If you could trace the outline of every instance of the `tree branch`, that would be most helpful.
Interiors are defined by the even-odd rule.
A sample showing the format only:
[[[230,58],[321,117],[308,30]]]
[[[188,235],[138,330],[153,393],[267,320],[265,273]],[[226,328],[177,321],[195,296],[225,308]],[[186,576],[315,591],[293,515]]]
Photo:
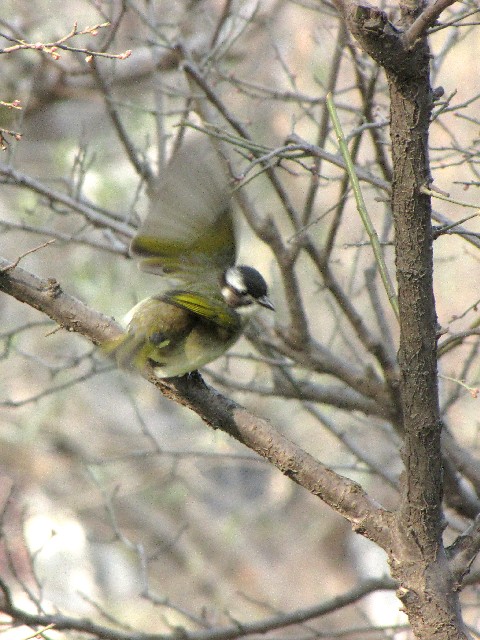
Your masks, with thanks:
[[[390,543],[390,524],[391,514],[383,509],[355,482],[332,471],[277,431],[270,423],[255,416],[233,401],[221,395],[203,382],[200,376],[190,375],[165,381],[157,378],[149,368],[143,375],[167,397],[191,409],[213,428],[222,430],[266,459],[295,482],[320,498],[351,523],[354,529],[387,549]],[[55,279],[43,280],[18,267],[12,268],[12,263],[0,258],[0,290],[45,313],[65,329],[80,333],[98,345],[119,335],[121,329],[115,322],[103,315],[90,309],[80,301],[65,293]]]
[[[84,216],[86,220],[95,226],[110,229],[119,233],[128,238],[132,238],[134,233],[133,227],[121,222],[119,218],[95,209],[91,204],[81,200],[76,199],[64,193],[55,190],[49,187],[38,180],[27,175],[15,169],[10,165],[0,164],[0,175],[8,179],[8,183],[18,187],[19,186],[24,187],[44,197],[51,202],[57,202]]]
[[[53,625],[57,631],[68,630],[91,634],[102,640],[175,640],[179,638],[186,640],[232,640],[254,634],[264,634],[270,631],[304,623],[315,618],[337,611],[349,605],[354,604],[366,596],[380,590],[391,590],[396,588],[396,583],[388,577],[367,580],[345,593],[320,604],[304,609],[299,609],[290,613],[282,613],[244,624],[239,622],[223,627],[209,628],[197,631],[187,631],[182,627],[178,627],[170,634],[155,634],[120,630],[97,624],[87,619],[76,618],[59,614],[32,614],[14,605],[8,588],[0,579],[0,586],[6,601],[0,609],[17,621],[32,627]]]
[[[428,28],[433,26],[436,21],[444,10],[456,2],[458,0],[435,0],[432,4],[428,5],[425,9],[414,21],[401,37],[402,42],[406,49],[410,49],[426,32]]]

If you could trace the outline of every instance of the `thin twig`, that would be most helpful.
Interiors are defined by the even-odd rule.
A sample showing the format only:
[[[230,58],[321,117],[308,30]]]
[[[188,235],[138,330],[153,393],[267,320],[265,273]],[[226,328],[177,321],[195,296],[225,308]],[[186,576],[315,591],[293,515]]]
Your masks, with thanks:
[[[5,273],[12,270],[16,268],[22,259],[28,255],[33,253],[50,245],[55,242],[55,239],[52,239],[37,246],[31,249],[26,251],[17,257],[15,261],[8,265],[0,268],[0,273]]]

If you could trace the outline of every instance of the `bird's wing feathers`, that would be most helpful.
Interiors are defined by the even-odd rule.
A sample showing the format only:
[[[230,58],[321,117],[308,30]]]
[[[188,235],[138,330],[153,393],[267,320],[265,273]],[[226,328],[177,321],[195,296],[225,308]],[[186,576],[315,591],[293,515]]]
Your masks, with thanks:
[[[196,293],[182,292],[174,292],[168,293],[164,298],[167,301],[186,309],[198,316],[200,316],[213,323],[231,331],[235,331],[239,329],[241,320],[240,316],[231,309],[221,300],[214,299],[216,298],[203,296]]]
[[[151,209],[132,242],[130,250],[133,256],[140,258],[140,268],[145,271],[174,278],[186,284],[217,279],[222,272],[235,261],[235,244],[233,224],[230,210],[231,190],[226,172],[209,139],[205,136],[195,136],[192,140],[185,142],[175,154],[166,169],[152,199]]]

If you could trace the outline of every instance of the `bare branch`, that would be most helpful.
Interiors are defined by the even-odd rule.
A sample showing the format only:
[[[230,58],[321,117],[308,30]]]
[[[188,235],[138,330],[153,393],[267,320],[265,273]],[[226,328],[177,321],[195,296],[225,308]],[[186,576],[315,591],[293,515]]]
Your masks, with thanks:
[[[89,203],[74,198],[49,187],[37,180],[15,169],[11,165],[0,164],[0,175],[8,179],[8,183],[17,186],[24,187],[43,196],[48,200],[52,202],[58,202],[83,215],[92,225],[102,227],[108,228],[119,233],[128,238],[133,237],[134,232],[133,228],[126,224],[118,221],[115,217],[111,217],[97,210]]]
[[[146,158],[141,156],[126,129],[116,107],[115,102],[108,83],[105,79],[101,70],[94,59],[90,62],[95,78],[104,98],[106,107],[112,123],[132,165],[138,175],[148,183],[152,182],[154,178],[154,174]]]
[[[0,290],[33,307],[43,312],[65,329],[82,334],[97,345],[120,334],[121,330],[113,321],[102,314],[92,310],[77,299],[65,293],[55,278],[41,279],[30,273],[18,267],[11,269],[12,263],[0,257]]]
[[[342,595],[318,605],[284,614],[280,614],[252,622],[244,623],[238,623],[225,627],[210,628],[198,631],[187,631],[183,628],[179,628],[171,634],[157,634],[118,630],[97,624],[87,619],[74,618],[60,614],[31,614],[9,602],[2,608],[4,613],[11,616],[16,620],[31,627],[53,625],[57,631],[71,630],[91,634],[102,640],[175,640],[178,636],[178,631],[185,640],[232,640],[253,634],[266,633],[273,630],[302,623],[342,609],[347,606],[354,604],[366,596],[380,590],[391,590],[396,588],[396,583],[388,578],[381,578],[368,580]],[[8,588],[0,580],[0,589],[9,594]]]
[[[94,57],[103,57],[123,60],[127,58],[131,55],[131,51],[128,50],[120,54],[115,54],[88,49],[70,46],[65,43],[77,36],[86,35],[96,35],[99,29],[111,26],[109,22],[98,24],[91,27],[87,27],[83,30],[79,30],[76,22],[70,32],[53,42],[45,43],[40,42],[30,43],[0,32],[0,37],[17,44],[1,49],[0,54],[10,54],[20,50],[29,50],[40,51],[51,56],[55,60],[59,59],[58,49],[67,51],[81,53],[85,55],[88,63]]]
[[[402,42],[406,49],[411,49],[420,38],[425,34],[429,27],[432,27],[443,11],[456,2],[458,0],[435,0],[426,7],[409,27],[402,36]]]
[[[222,396],[206,385],[201,379],[190,376],[174,379],[167,383],[158,379],[150,369],[144,375],[166,396],[192,409],[211,427],[221,429],[265,458],[291,479],[324,501],[350,521],[355,529],[383,546],[388,545],[389,535],[389,515],[364,492],[358,484],[333,472],[274,429],[268,422],[252,415],[241,406]],[[119,326],[101,314],[93,311],[74,298],[64,293],[56,280],[42,280],[18,267],[14,271],[0,271],[0,290],[44,312],[66,329],[80,333],[98,345],[120,334]],[[0,267],[9,267],[10,263],[2,259]]]

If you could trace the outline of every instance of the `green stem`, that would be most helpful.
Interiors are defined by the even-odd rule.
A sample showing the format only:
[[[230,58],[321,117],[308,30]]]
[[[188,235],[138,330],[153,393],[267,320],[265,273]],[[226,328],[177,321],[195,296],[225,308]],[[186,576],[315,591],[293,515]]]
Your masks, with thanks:
[[[339,145],[340,150],[343,156],[345,163],[347,172],[353,188],[358,211],[370,240],[375,258],[379,269],[382,281],[390,303],[397,318],[399,317],[399,313],[397,296],[391,279],[384,260],[379,239],[368,213],[361,191],[358,178],[355,171],[355,167],[349,152],[348,146],[334,105],[332,93],[326,95],[326,103]]]

